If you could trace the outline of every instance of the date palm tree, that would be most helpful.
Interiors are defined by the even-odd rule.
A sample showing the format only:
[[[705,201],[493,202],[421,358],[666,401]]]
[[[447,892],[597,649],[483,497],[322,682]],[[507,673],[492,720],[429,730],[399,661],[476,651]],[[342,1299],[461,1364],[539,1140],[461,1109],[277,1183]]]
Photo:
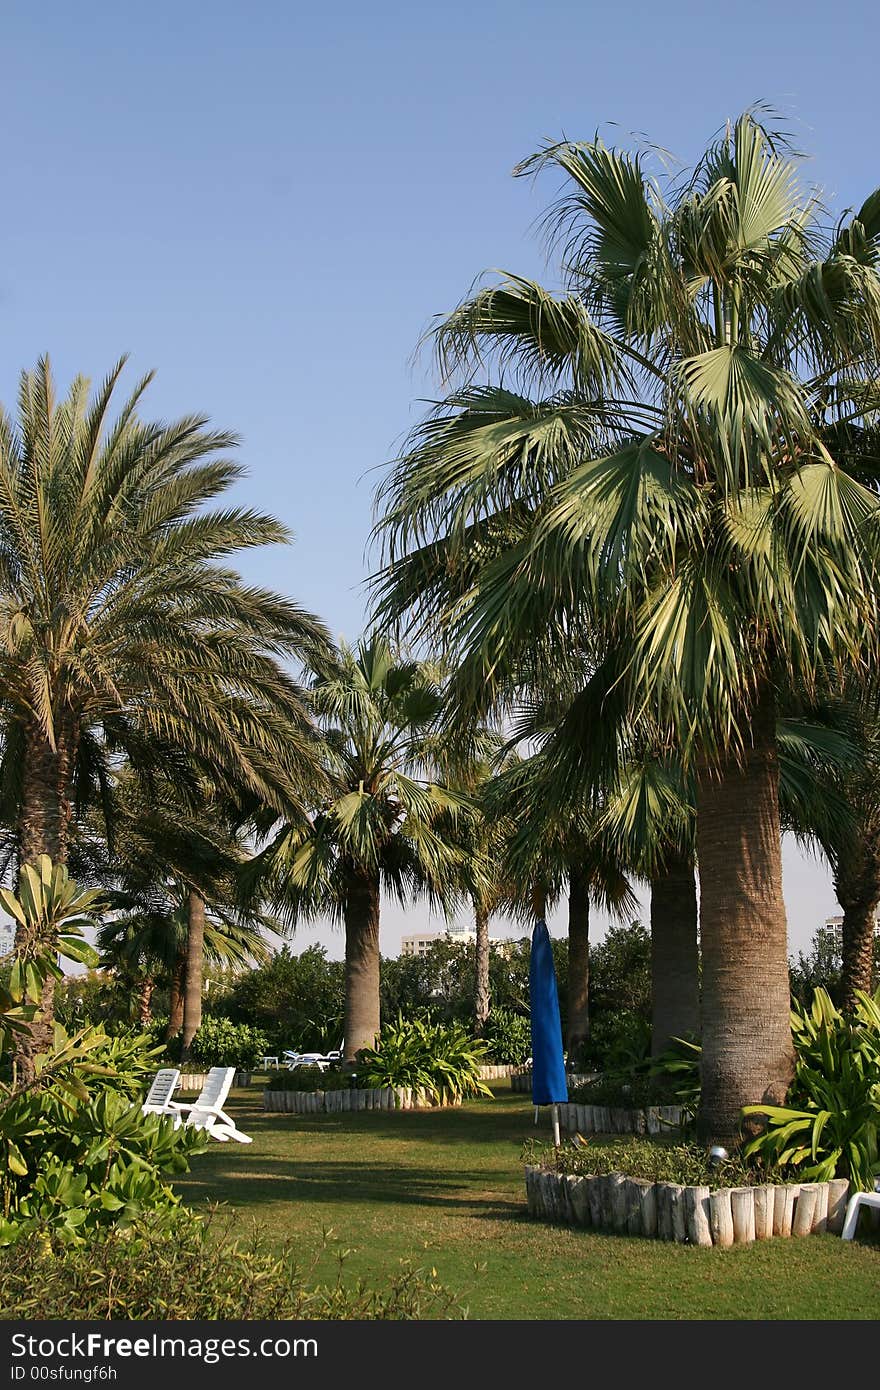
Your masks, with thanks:
[[[293,921],[327,917],[343,922],[345,932],[345,992],[344,1059],[351,1064],[358,1050],[373,1043],[380,1027],[379,952],[380,908],[383,890],[402,903],[421,893],[446,906],[454,902],[462,853],[456,842],[455,825],[468,808],[467,798],[434,780],[435,729],[442,707],[442,690],[430,665],[401,659],[382,636],[373,636],[354,649],[342,644],[334,658],[317,662],[311,696],[321,721],[328,752],[326,772],[332,791],[306,823],[281,823],[248,872],[249,880]]]
[[[90,400],[88,381],[77,377],[64,401],[57,401],[48,359],[21,378],[18,418],[0,412],[0,687],[11,738],[20,756],[19,856],[26,863],[45,851],[56,862],[65,862],[76,764],[82,741],[98,738],[110,749],[130,751],[135,764],[145,745],[184,753],[277,805],[277,781],[269,773],[276,761],[314,777],[314,753],[303,695],[279,664],[278,657],[304,658],[327,641],[322,624],[289,600],[247,585],[223,561],[232,551],[288,541],[285,527],[270,517],[243,508],[204,509],[242,474],[224,454],[235,446],[235,436],[210,429],[195,415],[167,424],[140,421],[137,413],[150,378],[140,381],[113,420],[109,409],[124,366],[120,361]]]
[[[429,632],[455,660],[460,703],[471,713],[505,701],[524,650],[549,653],[548,683],[573,642],[614,659],[621,671],[616,696],[633,711],[647,710],[695,778],[703,977],[702,1102],[697,1124],[704,1138],[736,1136],[743,1104],[783,1100],[792,1072],[785,912],[782,898],[776,714],[781,691],[812,691],[825,673],[874,663],[878,624],[877,364],[880,346],[880,190],[855,214],[834,225],[799,182],[797,164],[777,132],[748,112],[714,141],[687,178],[649,178],[645,156],[608,148],[602,141],[551,145],[520,167],[523,174],[553,169],[567,185],[548,222],[552,243],[562,249],[564,289],[559,295],[516,276],[480,291],[437,327],[440,365],[460,380],[415,434],[381,487],[378,500],[387,567],[377,583],[379,618]]]
[[[17,419],[0,411],[0,681],[7,802],[17,806],[17,861],[23,865],[46,853],[58,865],[67,861],[73,803],[90,783],[97,790],[123,752],[134,766],[163,765],[169,774],[182,758],[220,785],[229,783],[291,815],[319,776],[312,726],[304,694],[281,664],[281,659],[303,660],[327,644],[321,623],[287,599],[246,584],[225,562],[233,551],[287,541],[287,531],[273,518],[242,508],[207,509],[242,473],[225,455],[237,441],[193,415],[168,424],[140,420],[138,413],[150,377],[140,380],[113,419],[110,411],[125,362],[118,363],[92,397],[86,379],[76,378],[64,400],[57,400],[48,359],[21,377]],[[51,990],[46,990],[44,1022],[52,1020]]]

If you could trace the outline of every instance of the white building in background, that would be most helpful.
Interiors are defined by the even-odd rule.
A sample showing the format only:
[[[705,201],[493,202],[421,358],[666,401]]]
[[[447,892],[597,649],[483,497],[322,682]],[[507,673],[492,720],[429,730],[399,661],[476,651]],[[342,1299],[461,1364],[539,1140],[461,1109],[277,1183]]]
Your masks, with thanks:
[[[442,931],[415,933],[401,938],[400,956],[423,955],[438,941],[446,940],[454,944],[468,945],[476,942],[476,933],[474,927],[452,928]],[[503,951],[508,950],[513,943],[510,939],[490,936],[489,941],[490,948]]]
[[[0,925],[0,958],[12,951],[14,942],[15,932],[15,928],[13,923],[3,922]]]
[[[829,917],[825,919],[824,926],[839,931],[842,927],[844,919],[842,914]],[[874,926],[875,934],[880,934],[880,907],[875,914],[875,919]]]

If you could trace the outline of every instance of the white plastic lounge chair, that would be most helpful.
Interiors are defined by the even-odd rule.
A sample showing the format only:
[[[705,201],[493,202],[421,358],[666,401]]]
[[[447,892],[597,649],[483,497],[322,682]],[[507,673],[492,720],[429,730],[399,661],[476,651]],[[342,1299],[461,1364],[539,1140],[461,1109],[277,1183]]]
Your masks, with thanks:
[[[290,1051],[284,1051],[284,1063],[288,1070],[293,1070],[299,1067],[315,1067],[322,1071],[327,1070],[330,1064],[330,1059],[322,1053],[298,1053]]]
[[[191,1103],[172,1103],[173,1110],[177,1113],[180,1124],[204,1130],[212,1137],[224,1142],[231,1140],[243,1143],[253,1142],[251,1137],[238,1130],[231,1118],[223,1111],[222,1107],[230,1090],[235,1073],[235,1067],[224,1068],[220,1067],[209,1070],[197,1100]]]
[[[863,1206],[880,1210],[880,1179],[875,1184],[875,1189],[874,1193],[861,1191],[854,1193],[849,1200],[846,1210],[844,1225],[841,1234],[841,1239],[850,1240],[854,1239],[859,1217],[859,1208]]]
[[[142,1106],[142,1114],[175,1114],[175,1109],[172,1100],[173,1094],[178,1085],[180,1074],[179,1069],[168,1068],[159,1070],[155,1076]]]

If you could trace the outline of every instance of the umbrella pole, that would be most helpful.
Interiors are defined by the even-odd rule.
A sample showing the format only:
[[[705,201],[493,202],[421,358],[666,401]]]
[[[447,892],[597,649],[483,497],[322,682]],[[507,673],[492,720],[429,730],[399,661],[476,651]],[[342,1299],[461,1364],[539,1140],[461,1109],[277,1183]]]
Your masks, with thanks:
[[[554,1146],[560,1148],[560,1134],[559,1105],[554,1103],[551,1108],[551,1114],[553,1130]]]

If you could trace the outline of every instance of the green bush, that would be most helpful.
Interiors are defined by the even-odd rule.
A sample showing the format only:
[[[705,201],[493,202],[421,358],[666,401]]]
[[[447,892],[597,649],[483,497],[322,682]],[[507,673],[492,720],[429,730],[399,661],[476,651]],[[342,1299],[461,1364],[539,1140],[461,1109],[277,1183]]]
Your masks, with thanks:
[[[0,1102],[0,1245],[10,1245],[31,1232],[51,1233],[68,1242],[90,1240],[96,1230],[110,1225],[127,1226],[150,1211],[168,1219],[179,1208],[179,1199],[164,1179],[188,1171],[189,1157],[207,1147],[203,1133],[185,1128],[175,1130],[171,1118],[143,1115],[140,1108],[145,1076],[155,1070],[155,1055],[141,1036],[109,1038],[98,1029],[88,1029],[70,1039],[58,1028],[55,1054],[46,1059],[43,1077],[31,1087],[6,1095]]]
[[[578,1148],[567,1142],[558,1150],[551,1144],[530,1141],[524,1148],[525,1161],[571,1174],[600,1175],[617,1172],[655,1182],[670,1182],[686,1185],[707,1186],[713,1189],[784,1182],[787,1178],[778,1170],[766,1170],[737,1152],[717,1166],[709,1166],[707,1149],[700,1145],[634,1137],[609,1144],[584,1138]]]
[[[245,1243],[229,1242],[227,1231],[213,1229],[212,1223],[181,1209],[173,1219],[173,1229],[153,1219],[138,1220],[127,1230],[95,1233],[87,1247],[69,1247],[55,1239],[32,1234],[4,1253],[0,1266],[0,1319],[210,1321],[295,1319],[363,1320],[458,1319],[467,1316],[464,1309],[450,1293],[422,1270],[406,1265],[379,1290],[360,1281],[350,1286],[342,1281],[342,1268],[334,1284],[310,1286],[308,1270],[302,1270],[291,1248],[275,1254],[258,1234]]]
[[[356,1072],[365,1085],[403,1087],[421,1090],[436,1103],[446,1103],[477,1095],[491,1096],[491,1089],[479,1078],[479,1069],[486,1062],[487,1052],[485,1044],[471,1037],[461,1024],[441,1024],[419,1019],[406,1020],[401,1015],[394,1023],[383,1026],[376,1047],[361,1050],[357,1055]]]
[[[856,1009],[851,1017],[840,1012],[824,989],[818,988],[809,1009],[795,1009],[791,1016],[796,1055],[795,1077],[784,1106],[750,1105],[743,1114],[766,1117],[766,1129],[748,1144],[745,1151],[766,1163],[792,1168],[801,1179],[821,1181],[837,1176],[847,1177],[854,1188],[871,1191],[880,1168],[878,1160],[878,1131],[880,1127],[880,988],[873,997],[858,991]]]
[[[232,1067],[245,1071],[252,1071],[256,1069],[263,1055],[270,1050],[267,1034],[259,1029],[243,1023],[236,1023],[227,1018],[205,1015],[192,1040],[190,1058],[193,1068]],[[168,1055],[174,1060],[179,1060],[181,1041],[178,1037],[168,1047]]]
[[[315,945],[295,956],[286,946],[264,965],[238,974],[227,990],[220,1007],[233,1021],[250,1024],[260,1029],[270,1040],[264,1051],[279,1052],[283,1049],[307,1051],[324,1051],[337,1047],[343,1031],[344,985],[344,961],[327,960],[325,947]]]
[[[532,1053],[530,1017],[516,1013],[509,1008],[493,1008],[482,1035],[487,1048],[487,1061],[501,1065],[522,1065]]]
[[[590,1036],[583,1046],[577,1064],[587,1070],[600,1070],[604,1072],[619,1072],[632,1069],[649,1057],[651,1038],[650,1009],[647,1013],[621,1009],[601,1014],[592,1018]]]

